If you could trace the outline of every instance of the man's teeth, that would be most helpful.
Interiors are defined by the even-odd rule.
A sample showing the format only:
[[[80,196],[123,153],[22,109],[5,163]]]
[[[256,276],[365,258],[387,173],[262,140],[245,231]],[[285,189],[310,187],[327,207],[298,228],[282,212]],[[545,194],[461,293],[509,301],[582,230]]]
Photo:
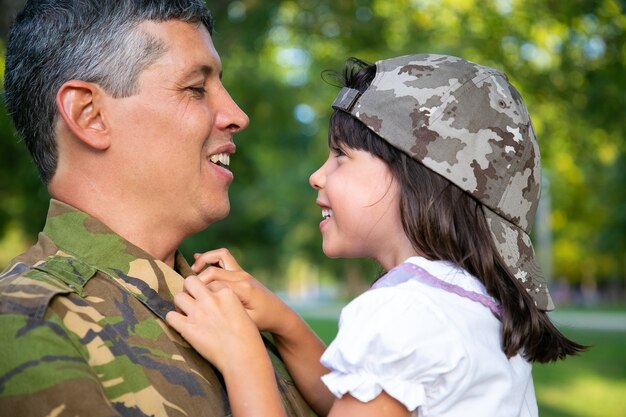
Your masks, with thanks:
[[[333,216],[333,212],[332,209],[322,209],[322,214],[323,218],[328,218]]]
[[[218,153],[220,154],[215,154],[210,156],[209,159],[212,163],[219,163],[225,166],[229,166],[230,162],[230,155],[226,153]]]

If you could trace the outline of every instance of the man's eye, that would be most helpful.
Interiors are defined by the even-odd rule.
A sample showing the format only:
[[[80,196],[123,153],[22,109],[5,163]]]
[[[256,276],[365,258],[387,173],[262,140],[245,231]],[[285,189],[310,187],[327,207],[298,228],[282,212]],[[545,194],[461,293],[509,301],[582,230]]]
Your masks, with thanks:
[[[201,98],[206,94],[206,90],[203,85],[198,87],[188,87],[188,90],[192,92],[196,97]]]

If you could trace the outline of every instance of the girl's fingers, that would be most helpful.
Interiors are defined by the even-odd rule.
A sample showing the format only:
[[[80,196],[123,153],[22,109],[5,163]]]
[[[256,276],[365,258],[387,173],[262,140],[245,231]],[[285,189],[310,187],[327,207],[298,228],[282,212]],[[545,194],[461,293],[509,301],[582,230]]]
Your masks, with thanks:
[[[214,281],[218,281],[235,282],[250,279],[251,275],[244,271],[243,270],[231,271],[220,268],[219,267],[209,266],[197,275],[202,283],[207,284]]]
[[[180,308],[181,312],[171,311],[166,314],[165,321],[199,352],[220,370],[224,371],[226,365],[233,362],[230,358],[239,358],[242,351],[248,351],[250,345],[254,342],[260,340],[257,328],[240,302],[238,297],[229,287],[230,283],[219,281],[215,281],[205,286],[196,276],[190,276],[184,285],[187,292],[180,292],[174,296],[174,302]],[[200,300],[194,297],[194,293],[201,294],[204,298]]]
[[[229,280],[229,278],[232,278],[230,271],[227,271],[219,267],[213,266],[209,266],[203,270],[197,275],[200,281],[205,285],[213,281],[220,280]]]
[[[201,300],[206,297],[206,289],[204,284],[200,278],[193,275],[191,275],[184,279],[183,286],[183,292],[188,294],[192,296],[192,297],[196,299]]]
[[[225,282],[221,281],[213,281],[209,283],[204,286],[213,292],[217,292],[226,288],[228,288],[228,286]]]
[[[184,291],[174,295],[174,302],[177,309],[184,315],[189,316],[190,312],[197,311],[201,309],[209,309],[224,296],[223,290],[227,290],[227,292],[232,292],[232,297],[239,302],[236,294],[229,288],[229,283],[222,281],[213,281],[206,285],[197,277],[192,275],[186,278],[183,285]]]
[[[204,308],[211,308],[215,301],[214,295],[212,293],[213,291],[206,286],[204,284],[198,277],[192,275],[184,279],[183,287],[183,291],[174,295],[174,302],[177,309],[182,313],[188,316],[190,312]],[[220,288],[219,286],[215,286],[214,291]]]
[[[182,331],[181,331],[184,326],[185,322],[184,323],[185,316],[176,311],[169,311],[166,315],[166,322],[173,328],[177,331],[182,334]]]
[[[181,292],[174,295],[174,303],[177,310],[184,315],[188,315],[188,312],[192,311],[195,301],[192,296],[185,292]]]
[[[216,265],[223,269],[231,271],[239,271],[241,268],[228,249],[222,248],[199,254],[194,254],[195,261],[191,268],[195,273],[200,272],[205,265]]]

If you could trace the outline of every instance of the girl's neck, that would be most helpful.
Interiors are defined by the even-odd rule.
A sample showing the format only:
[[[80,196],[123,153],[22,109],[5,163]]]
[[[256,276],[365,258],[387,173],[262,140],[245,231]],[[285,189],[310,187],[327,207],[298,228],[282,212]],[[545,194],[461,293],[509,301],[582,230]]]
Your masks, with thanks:
[[[392,242],[390,244],[384,252],[376,259],[381,266],[387,271],[403,262],[410,257],[415,256],[421,256],[420,252],[414,248],[411,242],[403,232],[400,237]]]

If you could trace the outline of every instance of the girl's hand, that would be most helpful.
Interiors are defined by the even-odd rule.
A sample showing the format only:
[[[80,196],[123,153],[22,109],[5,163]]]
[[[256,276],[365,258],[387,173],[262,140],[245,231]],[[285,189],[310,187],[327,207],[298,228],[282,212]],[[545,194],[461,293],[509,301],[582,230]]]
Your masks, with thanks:
[[[191,269],[198,273],[198,278],[207,285],[212,285],[219,282],[229,287],[237,296],[250,317],[260,331],[267,331],[279,335],[285,332],[289,322],[288,318],[296,315],[280,298],[270,291],[240,267],[238,263],[227,249],[223,248],[194,255],[195,261]],[[205,265],[209,266],[202,270]]]
[[[282,406],[273,368],[260,334],[243,307],[237,295],[223,282],[215,281],[206,285],[196,276],[191,275],[184,280],[184,290],[173,297],[178,311],[169,311],[166,316],[167,323],[175,329],[201,354],[218,369],[224,378],[233,416],[260,416],[285,417],[286,414]]]
[[[180,333],[195,349],[218,368],[222,373],[238,363],[247,363],[246,358],[250,357],[250,360],[258,360],[259,355],[265,355],[264,345],[255,324],[251,321],[239,300],[238,296],[225,284],[220,282],[213,282],[206,286],[197,276],[190,276],[185,279],[183,292],[174,295],[174,301],[178,311],[171,311],[167,313],[166,318],[167,323]]]
[[[198,275],[198,281],[206,284],[210,288],[217,286],[230,289],[241,303],[239,308],[246,311],[248,315],[261,331],[269,331],[274,335],[273,340],[296,385],[306,400],[319,415],[327,415],[334,398],[321,381],[321,376],[329,372],[320,364],[320,357],[325,347],[323,343],[304,321],[279,298],[242,269],[227,249],[219,249],[194,256],[196,260],[192,268]],[[251,386],[256,387],[254,380],[250,378],[251,372],[250,366],[258,362],[251,361],[242,372]],[[238,310],[233,309],[232,314],[238,317]],[[221,325],[230,326],[230,322],[225,322]],[[226,318],[217,320],[234,320],[234,318]],[[227,386],[230,379],[226,376]],[[195,335],[197,339],[203,335]],[[250,396],[249,392],[244,396]],[[206,269],[201,269],[207,265]]]

